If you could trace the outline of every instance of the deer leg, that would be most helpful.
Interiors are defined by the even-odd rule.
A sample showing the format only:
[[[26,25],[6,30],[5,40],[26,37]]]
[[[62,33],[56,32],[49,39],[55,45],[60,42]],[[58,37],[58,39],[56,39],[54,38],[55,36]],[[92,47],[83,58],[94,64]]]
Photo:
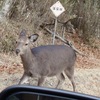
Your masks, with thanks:
[[[29,84],[29,83],[28,81],[29,77],[25,72],[20,80],[19,84],[18,82],[19,86],[21,84]]]
[[[56,88],[60,88],[63,83],[65,79],[65,77],[62,72],[61,74],[57,75],[58,80],[58,84],[57,84]]]
[[[40,77],[38,81],[38,86],[42,86],[43,82],[45,81],[45,77]]]
[[[71,82],[71,83],[73,87],[73,91],[75,92],[75,89],[76,85],[75,87],[74,76],[74,71],[68,72],[70,71],[66,70],[64,71],[67,76]]]

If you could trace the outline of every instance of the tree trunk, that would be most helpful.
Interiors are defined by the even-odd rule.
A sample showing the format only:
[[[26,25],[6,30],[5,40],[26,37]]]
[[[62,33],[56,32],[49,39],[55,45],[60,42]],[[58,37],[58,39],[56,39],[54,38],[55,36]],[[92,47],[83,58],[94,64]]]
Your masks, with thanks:
[[[5,21],[9,15],[9,12],[16,0],[4,0],[3,3],[0,13],[0,21]]]

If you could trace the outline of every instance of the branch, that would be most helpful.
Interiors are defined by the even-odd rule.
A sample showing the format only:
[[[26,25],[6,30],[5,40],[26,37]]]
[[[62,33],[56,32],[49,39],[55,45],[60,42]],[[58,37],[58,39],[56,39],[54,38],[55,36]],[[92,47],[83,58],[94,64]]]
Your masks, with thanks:
[[[71,41],[65,40],[61,37],[59,35],[55,35],[55,37],[59,39],[66,44],[73,48],[74,51],[83,56],[87,56],[75,48],[73,44],[72,45]],[[48,32],[48,33],[53,35],[54,33],[46,27],[40,27],[42,28]]]
[[[61,37],[59,35],[55,35],[55,37],[59,39],[66,44],[68,41],[66,41]],[[50,30],[48,28],[44,27],[44,28],[48,33],[53,35],[54,33]]]

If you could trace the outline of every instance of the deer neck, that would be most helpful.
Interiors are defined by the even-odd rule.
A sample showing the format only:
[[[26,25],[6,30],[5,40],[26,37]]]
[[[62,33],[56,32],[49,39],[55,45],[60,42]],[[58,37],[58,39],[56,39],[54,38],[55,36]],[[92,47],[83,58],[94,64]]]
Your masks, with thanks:
[[[24,68],[26,66],[31,66],[35,59],[33,54],[30,48],[28,48],[22,56],[21,54],[21,59],[23,63]]]

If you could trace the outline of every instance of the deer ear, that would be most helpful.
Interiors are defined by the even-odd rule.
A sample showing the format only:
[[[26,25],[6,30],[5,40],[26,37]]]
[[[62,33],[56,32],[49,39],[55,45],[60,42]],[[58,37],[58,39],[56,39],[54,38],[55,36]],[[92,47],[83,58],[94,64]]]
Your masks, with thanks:
[[[34,42],[38,39],[39,35],[38,34],[34,34],[28,37],[31,42]]]
[[[20,34],[20,36],[26,36],[26,30],[23,29]]]

